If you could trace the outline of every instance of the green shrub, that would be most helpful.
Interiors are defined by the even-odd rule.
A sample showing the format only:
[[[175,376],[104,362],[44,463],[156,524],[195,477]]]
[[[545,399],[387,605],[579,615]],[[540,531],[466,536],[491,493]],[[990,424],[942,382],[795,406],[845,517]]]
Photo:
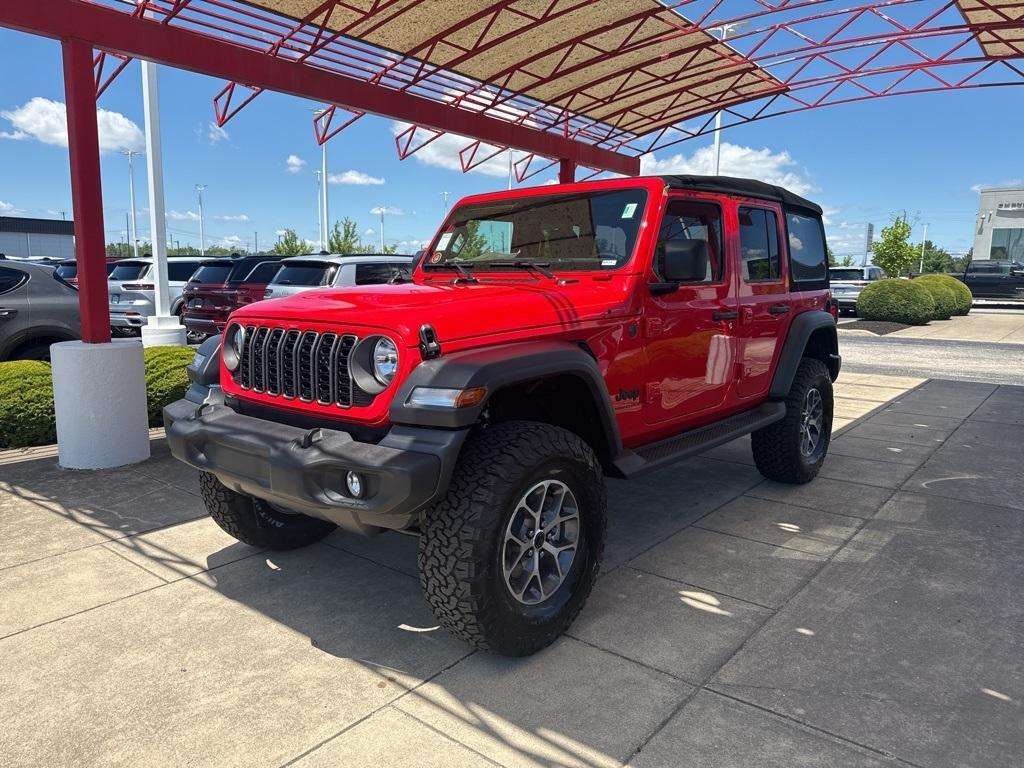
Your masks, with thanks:
[[[15,361],[0,363],[0,449],[23,447],[53,443],[56,438],[51,369],[49,364],[38,361]]]
[[[973,297],[969,288],[960,280],[949,275],[941,274],[926,274],[915,278],[914,282],[922,284],[926,286],[937,285],[945,286],[952,292],[954,297],[955,307],[951,314],[955,316],[966,316],[972,307]]]
[[[935,317],[935,303],[928,289],[914,281],[895,278],[877,281],[866,286],[859,295],[856,308],[858,316],[863,319],[894,322],[912,325],[923,325]]]
[[[194,358],[194,350],[187,347],[151,347],[144,350],[146,387],[149,424],[154,427],[162,425],[162,409],[168,404],[183,397],[189,385],[185,367]]]
[[[935,304],[935,311],[933,317],[936,320],[949,320],[957,308],[956,298],[951,289],[946,285],[937,281],[926,281],[923,285],[930,294]]]

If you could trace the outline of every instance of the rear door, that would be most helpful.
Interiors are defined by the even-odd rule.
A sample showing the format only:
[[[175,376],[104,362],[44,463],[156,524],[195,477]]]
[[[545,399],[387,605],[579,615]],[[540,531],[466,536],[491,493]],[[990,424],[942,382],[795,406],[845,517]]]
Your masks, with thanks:
[[[718,202],[711,198],[672,195],[667,202],[649,278],[653,282],[664,281],[661,262],[665,241],[698,239],[706,241],[709,262],[705,280],[681,284],[671,293],[646,296],[642,325],[646,363],[645,387],[642,394],[644,419],[648,423],[682,420],[720,406],[733,383],[734,333],[737,310],[731,286],[732,276],[726,251],[722,222],[725,214]]]
[[[737,393],[740,398],[754,397],[767,393],[771,380],[773,360],[786,333],[792,313],[787,287],[788,273],[783,247],[784,240],[783,215],[781,207],[771,202],[751,201],[741,203],[737,209],[737,229],[740,251],[738,296],[740,312],[738,345],[740,366]]]

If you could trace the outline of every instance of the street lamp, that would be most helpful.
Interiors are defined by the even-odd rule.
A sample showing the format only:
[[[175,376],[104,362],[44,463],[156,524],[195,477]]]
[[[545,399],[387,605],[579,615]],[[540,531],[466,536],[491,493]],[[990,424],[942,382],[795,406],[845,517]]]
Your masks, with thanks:
[[[720,109],[716,114],[715,121],[714,144],[714,175],[719,175],[720,171],[720,166],[721,148],[720,137],[722,118],[722,112]],[[750,22],[741,21],[737,22],[729,22],[716,26],[708,27],[708,32],[718,31],[720,41],[724,42],[730,35],[737,30],[750,25]]]
[[[205,257],[205,245],[204,222],[203,200],[202,195],[203,191],[207,188],[208,185],[196,184],[195,189],[198,195],[199,216],[200,238],[200,254]]]
[[[121,150],[121,154],[125,155],[128,159],[130,203],[130,221],[131,225],[130,238],[133,244],[134,251],[133,254],[136,259],[139,255],[138,246],[134,183],[133,157],[141,153],[137,151],[129,149]]]
[[[326,245],[322,188],[326,185],[326,178],[321,170],[314,170],[314,174],[317,180],[318,227],[318,231],[321,250],[326,250]]]

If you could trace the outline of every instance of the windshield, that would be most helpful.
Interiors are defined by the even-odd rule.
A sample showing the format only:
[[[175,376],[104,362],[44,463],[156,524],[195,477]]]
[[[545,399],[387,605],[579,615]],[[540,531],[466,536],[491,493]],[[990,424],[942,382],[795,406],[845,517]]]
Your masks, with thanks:
[[[293,263],[282,267],[273,280],[273,284],[278,285],[320,286],[329,284],[335,269],[334,265],[319,263]]]
[[[231,264],[206,264],[201,266],[191,277],[189,282],[193,283],[212,284],[222,284],[226,282],[228,276],[232,269]]]
[[[109,279],[113,281],[125,281],[136,280],[143,276],[150,266],[146,264],[133,263],[135,264],[118,264],[109,275]]]
[[[863,280],[863,271],[860,269],[830,269],[829,274],[830,280]]]
[[[465,265],[472,269],[500,268],[514,262],[540,264],[559,271],[614,270],[628,262],[632,254],[643,216],[648,193],[643,189],[633,188],[588,193],[536,196],[467,205],[456,208],[448,218],[424,265],[428,269],[451,264]]]

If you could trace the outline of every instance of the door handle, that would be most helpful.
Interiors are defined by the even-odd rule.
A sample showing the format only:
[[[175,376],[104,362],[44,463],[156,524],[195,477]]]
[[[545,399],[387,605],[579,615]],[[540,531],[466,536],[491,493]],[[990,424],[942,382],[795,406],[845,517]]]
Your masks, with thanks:
[[[769,313],[773,315],[779,315],[787,313],[791,310],[791,306],[784,304],[774,304],[769,309]]]
[[[18,314],[18,310],[14,309],[0,308],[0,320],[9,319],[13,318]]]
[[[722,310],[713,312],[712,317],[713,321],[719,321],[736,320],[739,316],[739,312],[735,310]]]

